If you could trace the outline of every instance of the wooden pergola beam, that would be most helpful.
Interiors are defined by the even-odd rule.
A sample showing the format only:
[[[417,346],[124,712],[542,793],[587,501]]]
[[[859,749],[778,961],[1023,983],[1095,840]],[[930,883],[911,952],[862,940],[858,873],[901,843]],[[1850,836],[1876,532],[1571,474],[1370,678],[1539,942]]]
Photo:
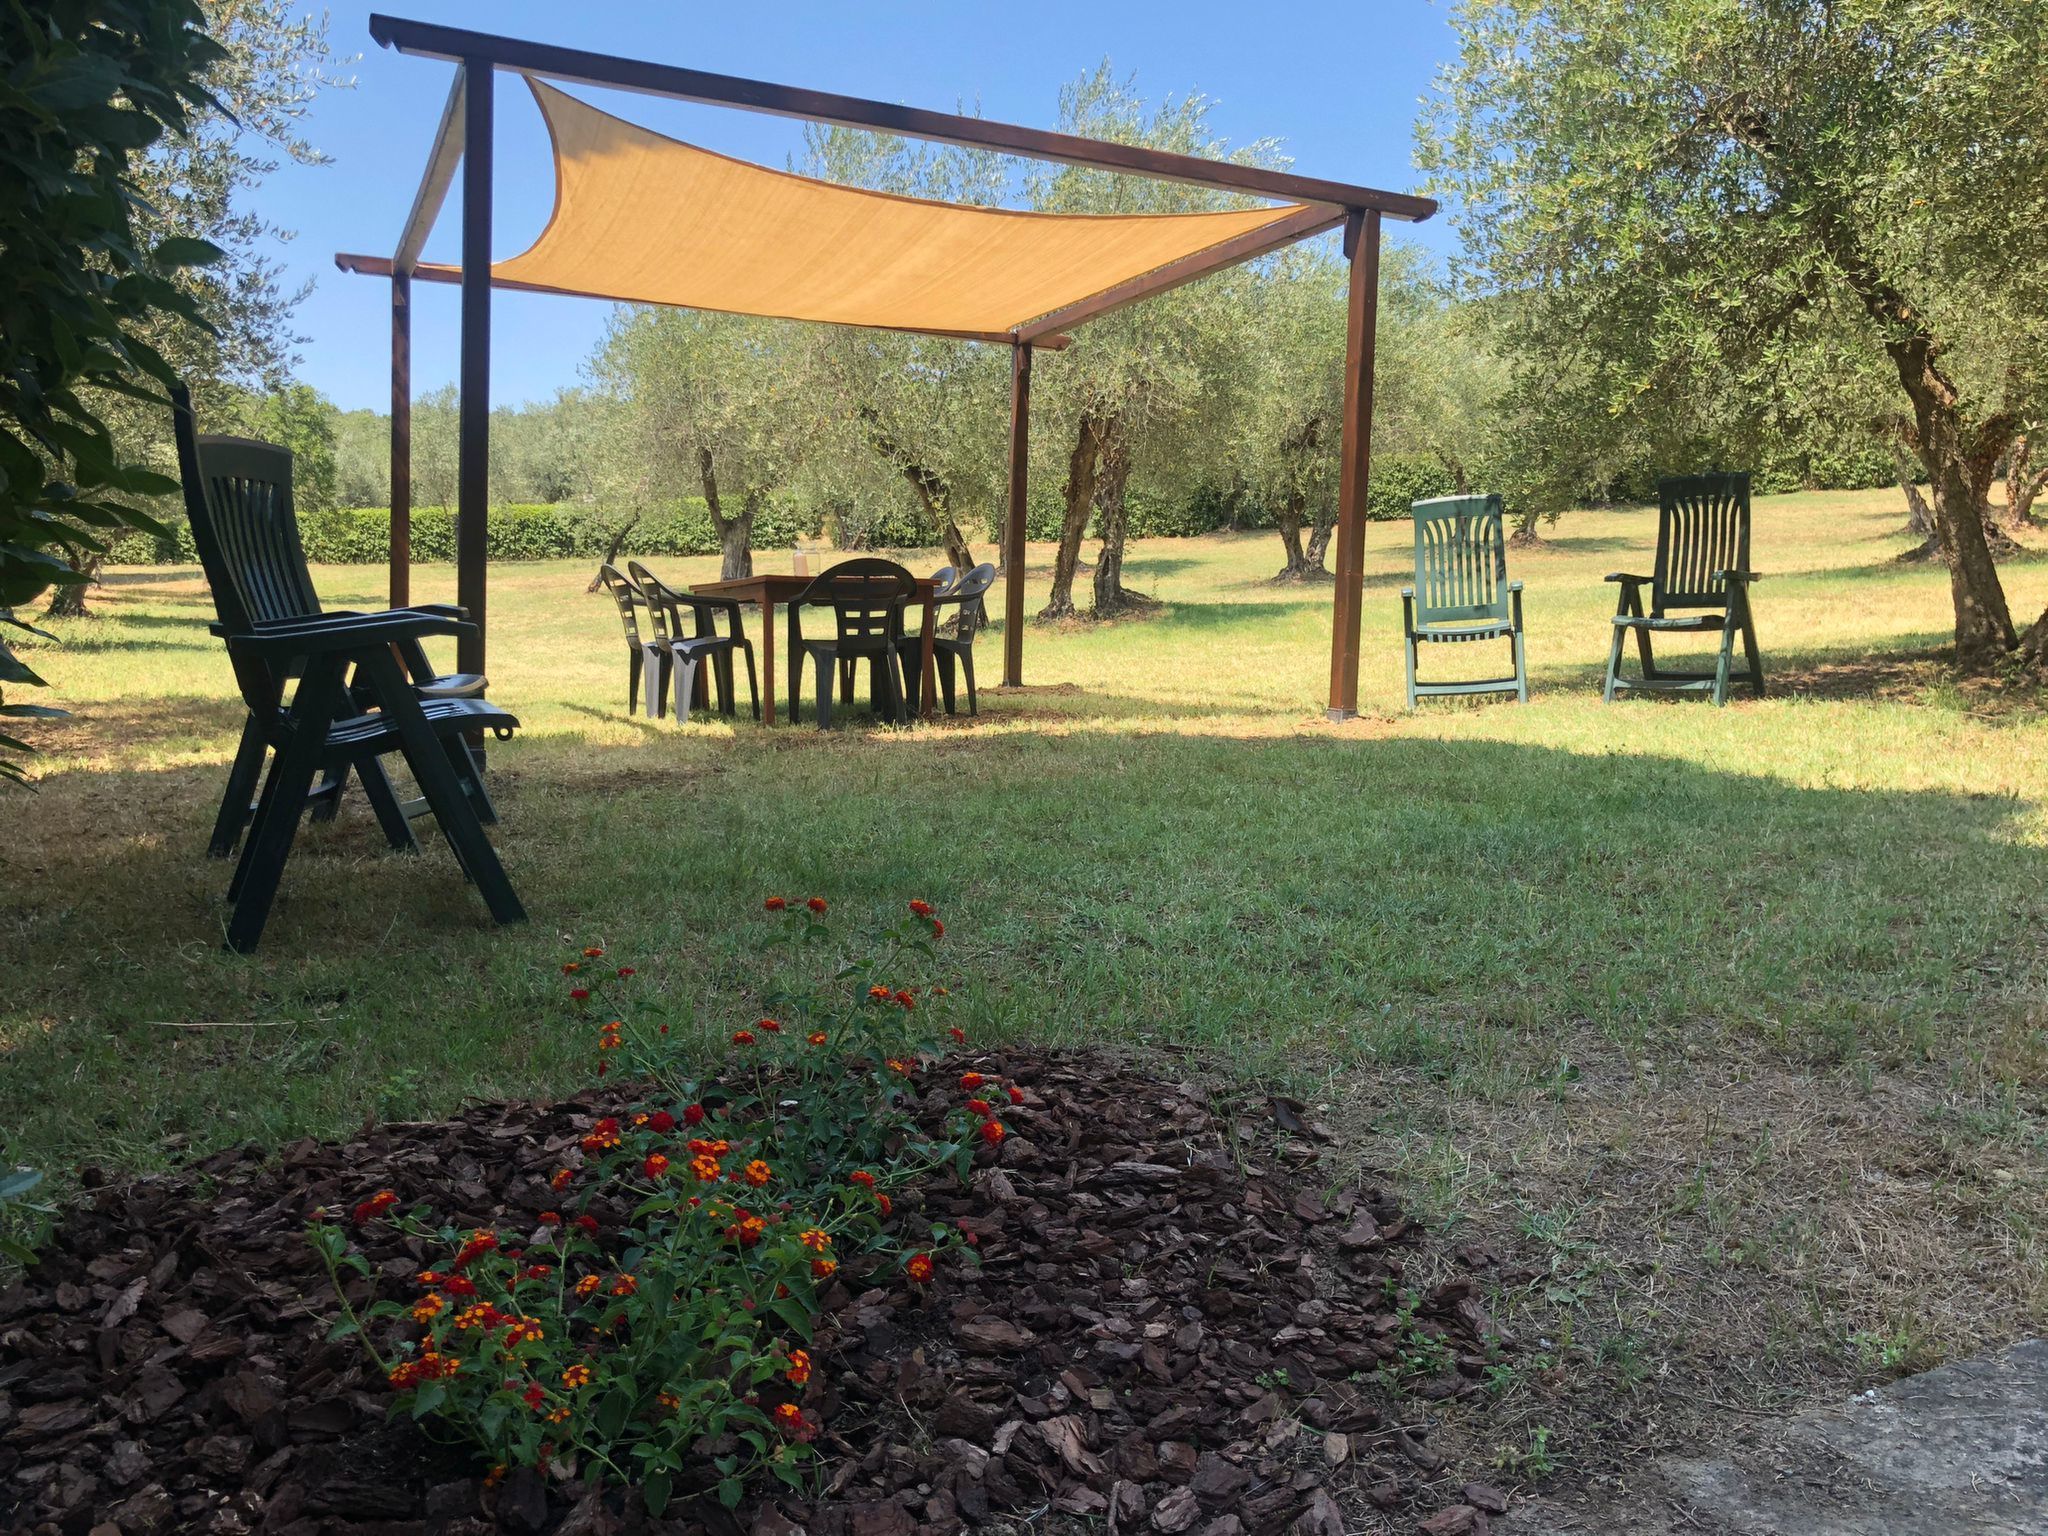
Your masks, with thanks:
[[[403,53],[464,64],[487,65],[566,82],[606,87],[898,135],[1067,164],[1183,182],[1260,197],[1325,204],[1334,209],[1374,209],[1387,216],[1420,222],[1438,211],[1432,199],[1268,169],[912,107],[540,43],[373,13],[368,24],[375,41]]]
[[[1026,528],[1029,455],[1029,406],[1033,343],[1020,339],[1013,347],[1013,379],[1008,467],[1008,496],[1001,554],[1005,580],[1004,686],[1022,686],[1022,657],[1025,605]]]
[[[480,674],[486,673],[489,418],[490,406],[490,258],[493,204],[494,73],[481,61],[465,61],[464,71],[469,77],[463,100],[463,202],[456,543],[458,605],[467,610],[469,625],[458,639],[458,670]]]
[[[1366,499],[1369,479],[1381,233],[1381,219],[1375,210],[1353,214],[1347,222],[1344,247],[1350,266],[1338,508],[1329,719],[1339,721],[1356,717],[1361,630]]]

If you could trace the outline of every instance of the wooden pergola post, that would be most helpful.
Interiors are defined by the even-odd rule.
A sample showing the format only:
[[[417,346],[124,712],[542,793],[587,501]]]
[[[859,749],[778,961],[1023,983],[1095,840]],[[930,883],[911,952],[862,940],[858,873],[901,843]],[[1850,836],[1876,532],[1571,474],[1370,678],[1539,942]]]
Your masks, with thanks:
[[[1005,581],[1004,687],[1022,686],[1022,659],[1025,618],[1025,584],[1030,381],[1033,347],[1027,340],[1013,344],[1013,381],[1008,472],[1008,497],[1002,551]]]
[[[389,584],[389,607],[398,608],[409,606],[411,477],[411,285],[408,273],[394,271],[391,280],[391,396]]]
[[[487,632],[488,448],[490,401],[490,336],[494,70],[489,59],[466,60],[464,72],[462,191],[463,195],[457,511],[457,604],[466,610],[471,627],[458,640],[458,670],[478,674],[486,672],[485,637]]]
[[[1366,504],[1369,481],[1381,224],[1380,210],[1352,211],[1345,224],[1344,251],[1350,262],[1345,383],[1340,463],[1329,719],[1344,720],[1356,717],[1363,589],[1363,562]]]

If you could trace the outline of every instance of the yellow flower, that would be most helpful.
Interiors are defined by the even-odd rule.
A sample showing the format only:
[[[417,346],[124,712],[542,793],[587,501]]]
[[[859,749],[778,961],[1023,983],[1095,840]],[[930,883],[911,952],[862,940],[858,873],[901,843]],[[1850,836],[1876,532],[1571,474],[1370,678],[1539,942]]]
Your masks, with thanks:
[[[562,1374],[562,1381],[565,1387],[572,1390],[579,1389],[589,1384],[592,1379],[592,1373],[589,1367],[581,1364],[569,1366]]]

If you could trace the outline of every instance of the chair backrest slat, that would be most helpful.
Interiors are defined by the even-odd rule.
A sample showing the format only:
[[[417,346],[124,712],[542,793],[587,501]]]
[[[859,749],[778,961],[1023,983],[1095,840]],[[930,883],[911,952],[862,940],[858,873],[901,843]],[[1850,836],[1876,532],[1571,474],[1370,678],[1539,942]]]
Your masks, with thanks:
[[[292,492],[292,454],[281,446],[236,437],[199,435],[186,390],[173,390],[173,424],[184,504],[220,624],[229,632],[246,633],[266,623],[313,616],[321,611],[300,541]],[[294,665],[275,666],[234,656],[234,670],[246,703],[261,717],[275,716]]]
[[[1501,498],[1496,494],[1443,497],[1412,503],[1415,544],[1414,579],[1418,624],[1506,619],[1510,614]]]
[[[1652,613],[1660,614],[1670,609],[1725,607],[1728,598],[1721,572],[1748,569],[1750,538],[1750,476],[1745,473],[1669,477],[1659,480],[1659,531],[1652,586]]]
[[[904,604],[916,593],[916,579],[901,565],[877,558],[859,558],[838,563],[814,579],[790,604],[792,616],[803,606],[827,606],[833,610],[838,642],[843,647],[872,649],[888,645],[901,630]]]
[[[665,631],[651,601],[630,578],[609,564],[600,564],[597,578],[615,602],[621,621],[627,645],[637,652],[644,644],[638,620],[641,613],[647,613],[654,638],[658,640],[665,636]]]

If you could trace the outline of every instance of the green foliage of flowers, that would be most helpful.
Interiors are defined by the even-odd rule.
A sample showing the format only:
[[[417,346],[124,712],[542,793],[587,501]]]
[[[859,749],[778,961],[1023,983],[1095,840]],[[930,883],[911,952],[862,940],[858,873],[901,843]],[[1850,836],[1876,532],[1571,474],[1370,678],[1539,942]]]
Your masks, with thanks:
[[[551,1181],[562,1201],[528,1233],[458,1230],[380,1190],[353,1209],[354,1227],[386,1222],[446,1259],[417,1274],[415,1297],[352,1302],[373,1271],[341,1222],[316,1221],[310,1232],[343,1301],[335,1336],[360,1336],[397,1395],[398,1408],[469,1440],[501,1474],[508,1465],[578,1470],[639,1487],[656,1514],[676,1495],[711,1493],[730,1506],[757,1473],[800,1484],[820,1419],[805,1405],[814,1323],[827,1287],[887,1283],[895,1270],[919,1284],[972,1239],[898,1207],[906,1191],[935,1173],[964,1178],[976,1153],[1003,1140],[995,1081],[967,1072],[940,1135],[922,1132],[912,1113],[925,1067],[965,1033],[942,1023],[948,990],[931,979],[945,925],[921,900],[866,953],[838,956],[822,898],[796,904],[770,897],[763,952],[776,962],[778,982],[763,995],[771,1014],[729,1032],[730,1055],[716,1078],[698,1075],[690,1012],[649,994],[594,946],[563,966],[579,1028],[593,1029],[597,1076],[622,1083],[619,1112],[598,1117]]]

